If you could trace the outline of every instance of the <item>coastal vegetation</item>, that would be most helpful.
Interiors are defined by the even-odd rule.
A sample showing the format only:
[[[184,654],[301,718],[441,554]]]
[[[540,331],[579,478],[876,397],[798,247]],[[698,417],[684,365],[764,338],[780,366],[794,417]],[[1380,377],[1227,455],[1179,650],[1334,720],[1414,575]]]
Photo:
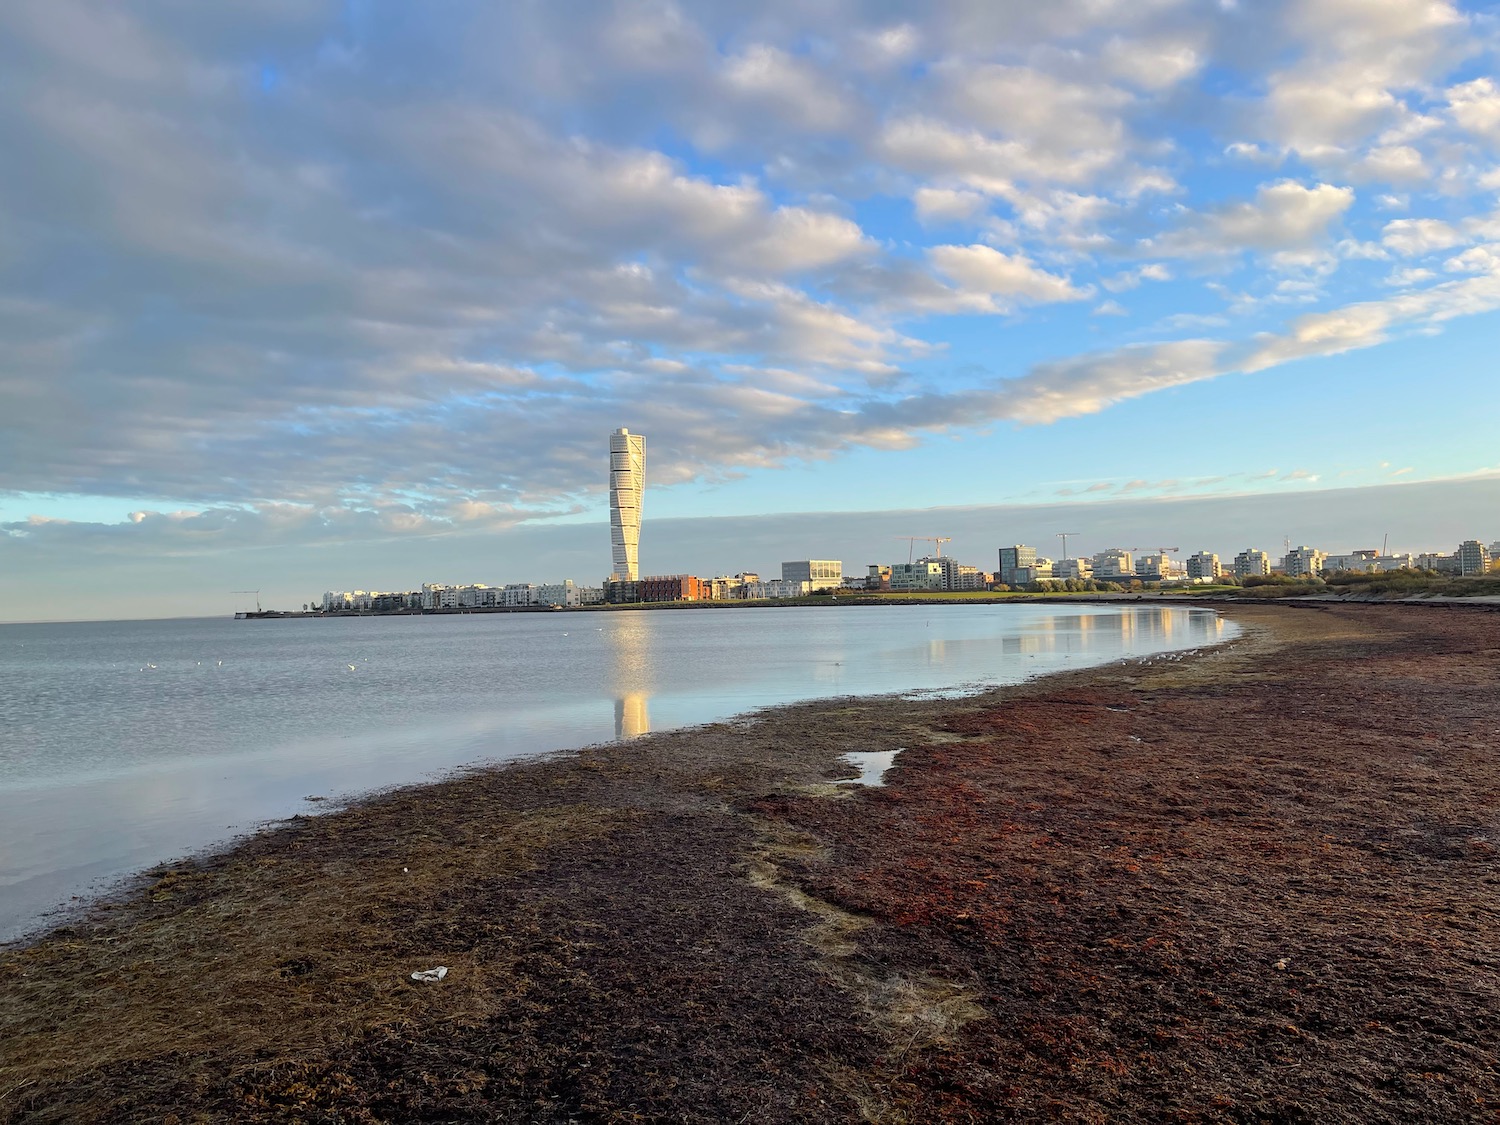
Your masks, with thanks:
[[[1404,569],[1372,573],[1343,571],[1331,572],[1314,577],[1291,577],[1284,575],[1254,576],[1245,578],[1241,585],[1246,597],[1298,597],[1326,595],[1388,599],[1418,597],[1500,597],[1500,573],[1459,577],[1426,570]]]

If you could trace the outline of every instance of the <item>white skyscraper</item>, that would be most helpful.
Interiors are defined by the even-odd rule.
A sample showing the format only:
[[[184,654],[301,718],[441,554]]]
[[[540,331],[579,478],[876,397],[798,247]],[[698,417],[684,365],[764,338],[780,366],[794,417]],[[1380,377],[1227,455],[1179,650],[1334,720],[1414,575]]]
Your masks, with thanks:
[[[635,582],[639,577],[638,553],[645,471],[645,438],[641,435],[633,435],[625,428],[620,428],[610,435],[610,513],[614,576]]]

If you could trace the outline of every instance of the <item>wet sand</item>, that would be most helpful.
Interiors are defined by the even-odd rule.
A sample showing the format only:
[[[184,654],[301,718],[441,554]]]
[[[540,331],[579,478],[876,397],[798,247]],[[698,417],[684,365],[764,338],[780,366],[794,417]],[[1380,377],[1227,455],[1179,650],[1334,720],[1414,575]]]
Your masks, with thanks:
[[[959,700],[850,699],[812,704],[464,776],[285,825],[218,856],[152,872],[137,892],[24,948],[0,953],[0,1121],[239,1120],[372,1121],[896,1121],[1066,1120],[1493,1121],[1500,1112],[1500,614],[1488,609],[1363,605],[1250,605],[1225,611],[1247,628],[1240,640],[1200,656],[1109,666]],[[903,749],[883,788],[856,787],[841,752]],[[444,981],[418,985],[410,972],[447,965]]]

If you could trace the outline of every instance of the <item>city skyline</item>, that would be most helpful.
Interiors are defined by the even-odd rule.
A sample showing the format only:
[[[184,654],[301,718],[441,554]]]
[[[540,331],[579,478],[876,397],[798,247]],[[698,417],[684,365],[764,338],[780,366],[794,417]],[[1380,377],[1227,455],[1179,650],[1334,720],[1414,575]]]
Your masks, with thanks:
[[[1225,552],[1297,542],[1448,551],[1500,504],[1500,384],[1490,372],[1500,313],[1500,24],[1489,6],[1440,0],[1028,5],[1005,0],[864,6],[767,3],[749,11],[702,3],[421,7],[312,1],[196,10],[84,0],[17,0],[0,11],[8,83],[0,132],[14,158],[0,194],[0,620],[217,613],[242,588],[289,605],[349,573],[566,575],[594,583],[611,488],[598,471],[599,436],[623,426],[652,438],[652,527],[635,560],[641,574],[834,553],[816,540],[783,552],[809,525],[848,545],[908,534],[952,535],[970,558],[1066,528],[1138,527],[1095,546],[1152,538]],[[980,530],[978,512],[1042,534]]]

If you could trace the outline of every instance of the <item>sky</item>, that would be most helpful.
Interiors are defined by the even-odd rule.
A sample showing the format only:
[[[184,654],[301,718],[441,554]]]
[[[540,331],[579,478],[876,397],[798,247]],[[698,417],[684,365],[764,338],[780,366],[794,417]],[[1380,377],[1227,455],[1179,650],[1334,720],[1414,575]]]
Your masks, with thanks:
[[[284,0],[10,0],[0,8],[0,621],[228,613],[246,588],[287,609],[332,589],[411,588],[425,581],[599,581],[608,570],[607,434],[620,425],[648,436],[643,570],[774,573],[782,557],[843,557],[851,572],[906,557],[901,535],[951,535],[947,552],[989,568],[998,544],[1031,541],[1054,556],[1063,529],[1075,555],[1152,539],[1223,554],[1302,541],[1328,549],[1451,550],[1460,538],[1500,539],[1500,91],[1495,10],[1437,0],[1012,0],[517,3]]]

